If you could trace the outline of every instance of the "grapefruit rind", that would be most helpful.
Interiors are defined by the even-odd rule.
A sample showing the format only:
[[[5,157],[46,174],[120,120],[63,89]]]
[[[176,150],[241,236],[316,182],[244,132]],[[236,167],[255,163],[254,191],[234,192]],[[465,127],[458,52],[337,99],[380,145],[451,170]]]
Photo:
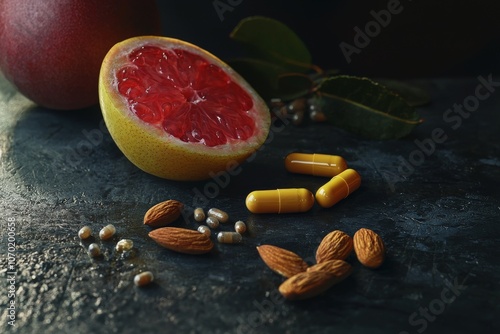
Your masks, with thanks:
[[[172,38],[155,36],[142,36],[128,39],[113,46],[104,59],[101,68],[99,79],[99,100],[104,120],[109,131],[116,145],[131,162],[143,171],[159,177],[174,180],[200,180],[207,179],[218,172],[225,170],[243,162],[263,144],[267,137],[270,126],[270,115],[267,105],[253,88],[237,73],[226,64],[211,53],[187,42]],[[152,125],[143,122],[130,110],[126,99],[119,94],[114,71],[124,65],[128,63],[127,55],[133,50],[144,45],[152,45],[160,47],[173,47],[183,49],[201,56],[221,68],[239,85],[252,96],[254,106],[248,112],[255,122],[255,134],[245,141],[232,141],[226,144],[210,147],[199,143],[185,142]]]

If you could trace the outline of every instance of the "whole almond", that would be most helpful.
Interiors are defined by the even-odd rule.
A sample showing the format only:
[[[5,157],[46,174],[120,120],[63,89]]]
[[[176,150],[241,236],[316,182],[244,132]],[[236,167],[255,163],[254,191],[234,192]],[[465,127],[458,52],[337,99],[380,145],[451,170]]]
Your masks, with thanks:
[[[313,270],[299,273],[289,278],[280,285],[279,288],[280,293],[288,300],[300,300],[310,298],[318,295],[322,293],[340,280],[326,271],[319,271]]]
[[[383,242],[380,236],[373,231],[365,228],[362,228],[354,234],[353,240],[354,244],[354,249],[357,257],[360,263],[369,268],[375,269],[379,267],[383,263],[385,256],[385,247]]]
[[[160,227],[166,226],[170,224],[179,218],[184,207],[183,203],[176,200],[167,200],[159,203],[150,208],[146,213],[144,217],[144,224],[155,228]]]
[[[171,250],[182,253],[191,254],[203,254],[211,251],[214,245],[209,236],[206,235],[195,230],[173,227],[163,227],[149,232],[149,237],[153,239],[159,245]]]
[[[306,262],[299,256],[295,253],[285,249],[276,246],[268,245],[262,245],[257,247],[260,256],[270,269],[279,274],[287,278],[291,277],[297,274],[306,270],[308,266]]]
[[[329,233],[324,237],[319,246],[316,253],[316,262],[321,263],[326,261],[335,259],[344,260],[349,256],[353,249],[353,241],[351,237],[344,232],[339,230],[336,230]]]
[[[338,283],[339,282],[349,276],[352,272],[352,266],[348,263],[346,261],[334,259],[310,266],[306,271],[322,271],[327,272],[332,275],[338,278]]]

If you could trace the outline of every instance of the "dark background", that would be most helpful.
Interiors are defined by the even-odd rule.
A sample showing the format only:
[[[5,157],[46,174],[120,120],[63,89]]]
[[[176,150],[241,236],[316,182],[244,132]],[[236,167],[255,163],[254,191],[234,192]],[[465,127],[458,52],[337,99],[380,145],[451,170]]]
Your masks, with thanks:
[[[374,19],[370,12],[386,9],[390,0],[360,1],[323,1],[319,0],[265,1],[232,1],[239,4],[224,13],[222,22],[215,9],[213,0],[203,1],[188,0],[184,1],[158,1],[162,14],[164,35],[182,39],[195,43],[224,59],[238,54],[239,50],[228,35],[241,19],[255,15],[261,15],[280,20],[294,30],[309,47],[315,63],[326,69],[336,68],[347,74],[362,75],[379,77],[383,76],[399,78],[476,75],[484,73],[499,73],[500,46],[500,23],[498,16],[500,5],[497,1],[430,1],[402,0],[399,5],[403,8],[400,14],[392,15],[390,24],[371,40],[368,46],[352,56],[352,62],[348,65],[338,45],[343,42],[353,45],[354,27],[358,26],[363,31],[366,24]],[[229,0],[219,0],[224,4]]]
[[[126,159],[106,132],[100,131],[102,119],[99,107],[63,113],[33,105],[0,76],[0,263],[7,263],[7,221],[16,222],[16,328],[7,327],[7,307],[0,308],[1,333],[188,333],[219,334],[248,333],[332,333],[381,334],[392,333],[459,334],[500,332],[499,247],[500,127],[500,86],[455,129],[442,119],[446,110],[474,95],[480,82],[477,76],[498,73],[497,57],[498,25],[494,2],[403,1],[404,10],[348,65],[337,44],[353,40],[353,28],[371,20],[370,11],[386,8],[388,1],[371,1],[368,5],[345,1],[283,1],[265,5],[264,1],[244,0],[220,21],[211,0],[160,3],[165,35],[185,39],[209,50],[223,58],[236,55],[239,51],[227,35],[242,18],[253,15],[265,15],[282,20],[299,34],[309,46],[316,63],[324,67],[337,67],[346,72],[370,76],[433,77],[404,80],[428,91],[432,102],[417,109],[424,122],[404,139],[387,141],[367,140],[325,124],[289,125],[276,132],[253,161],[243,164],[242,171],[205,206],[224,208],[232,218],[247,221],[249,231],[240,245],[216,245],[214,253],[200,257],[174,253],[160,248],[148,238],[142,219],[148,208],[165,199],[176,199],[193,206],[194,190],[202,190],[213,181],[179,182],[159,179],[137,169]],[[254,247],[270,243],[296,252],[310,262],[323,236],[336,228],[352,235],[361,227],[371,228],[382,236],[387,250],[386,262],[377,270],[364,269],[352,255],[353,275],[320,297],[296,303],[275,298],[282,279],[265,266]],[[287,173],[283,165],[284,156],[293,151],[339,154],[363,176],[361,188],[329,210],[316,206],[305,214],[252,215],[243,202],[250,190],[286,187],[304,187],[314,191],[326,181],[322,178]],[[86,224],[96,231],[110,222],[118,229],[114,239],[101,244],[105,257],[91,260],[86,253],[87,243],[78,241],[77,230]],[[434,130],[442,128],[448,138],[420,161],[411,173],[401,172],[402,161],[420,152],[416,142],[429,142]],[[142,290],[133,286],[132,277],[142,270],[153,270],[156,283]],[[113,251],[119,238],[132,238],[135,246],[134,257],[121,257]],[[441,294],[456,282],[462,287],[452,302],[444,306]],[[7,273],[3,266],[4,291],[0,293],[0,305],[7,305]],[[435,310],[428,322],[418,313],[422,308]],[[178,225],[196,229],[197,223],[180,221]]]

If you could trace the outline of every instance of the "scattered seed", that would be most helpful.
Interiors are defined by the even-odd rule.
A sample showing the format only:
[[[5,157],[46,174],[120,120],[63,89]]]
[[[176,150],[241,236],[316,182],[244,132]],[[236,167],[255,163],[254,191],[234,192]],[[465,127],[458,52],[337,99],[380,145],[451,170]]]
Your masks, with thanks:
[[[204,211],[203,208],[202,208],[199,207],[194,210],[194,219],[198,222],[203,222],[201,221],[205,220],[206,216]]]
[[[198,232],[202,233],[208,236],[212,235],[211,234],[211,231],[209,227],[205,225],[200,225],[197,230],[198,230]]]
[[[244,234],[245,233],[247,228],[245,223],[244,222],[240,220],[241,221],[237,221],[234,226],[236,232],[240,234]]]
[[[133,241],[129,239],[122,239],[117,243],[115,248],[117,252],[125,252],[131,250],[133,247]]]
[[[146,271],[135,275],[134,280],[134,284],[137,286],[144,286],[150,284],[154,279],[152,272],[148,271]]]
[[[218,219],[220,223],[225,223],[228,221],[229,217],[227,213],[219,209],[215,208],[211,208],[210,210],[209,208],[208,215],[210,217],[214,217]]]
[[[210,216],[206,218],[206,223],[210,228],[215,229],[219,227],[219,221],[216,217]]]
[[[89,245],[88,250],[88,254],[92,257],[97,257],[101,255],[101,251],[99,245],[95,243],[93,243]]]
[[[238,243],[242,241],[242,235],[236,232],[219,232],[217,236],[217,239],[219,243]]]
[[[100,230],[99,235],[100,239],[103,240],[107,240],[114,236],[114,234],[116,233],[116,229],[115,228],[111,223]]]
[[[91,235],[91,230],[89,226],[85,226],[81,228],[78,233],[79,238],[83,240],[89,238]]]

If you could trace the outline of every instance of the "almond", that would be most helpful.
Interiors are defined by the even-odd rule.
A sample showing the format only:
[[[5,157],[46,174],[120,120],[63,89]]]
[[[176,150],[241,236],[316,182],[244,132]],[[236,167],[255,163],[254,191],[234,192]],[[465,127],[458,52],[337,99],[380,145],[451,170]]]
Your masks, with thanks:
[[[146,213],[144,217],[144,224],[155,228],[160,227],[166,226],[170,224],[179,218],[184,207],[183,203],[176,200],[167,200],[159,203],[150,208]]]
[[[345,261],[335,259],[316,264],[308,268],[307,271],[323,271],[328,273],[338,278],[337,283],[349,276],[352,272],[352,266]]]
[[[318,295],[322,293],[340,280],[326,271],[318,271],[314,270],[312,271],[308,271],[297,274],[289,278],[280,285],[279,288],[280,293],[288,300],[300,300],[310,298]]]
[[[296,254],[290,251],[276,246],[268,245],[262,245],[257,247],[259,254],[263,261],[267,264],[270,269],[279,274],[287,278],[291,277],[297,274],[306,270],[308,266],[306,262],[302,258]]]
[[[373,231],[365,228],[362,228],[354,234],[353,240],[354,244],[354,249],[357,257],[360,263],[369,268],[374,269],[378,267],[383,263],[385,256],[385,247],[383,242],[380,236]]]
[[[191,254],[203,254],[211,251],[214,245],[209,236],[206,235],[197,231],[183,228],[171,227],[165,227],[157,229],[150,232],[149,235],[157,244],[171,250],[182,253]]]
[[[335,259],[344,260],[349,256],[353,249],[353,241],[351,237],[344,232],[339,230],[336,230],[329,233],[324,237],[319,246],[316,253],[316,262],[321,263],[326,261]]]

